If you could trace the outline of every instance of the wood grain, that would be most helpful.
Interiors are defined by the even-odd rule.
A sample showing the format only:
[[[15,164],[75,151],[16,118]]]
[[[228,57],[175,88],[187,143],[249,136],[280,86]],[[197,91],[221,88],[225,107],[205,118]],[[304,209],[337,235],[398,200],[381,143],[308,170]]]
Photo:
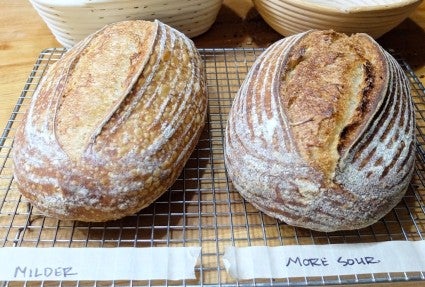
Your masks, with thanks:
[[[0,27],[0,85],[1,89],[0,100],[0,128],[3,130],[17,100],[40,52],[47,47],[58,47],[59,45],[50,32],[44,23],[33,9],[28,1],[20,0],[19,1],[1,0],[0,3],[0,20],[2,24]]]

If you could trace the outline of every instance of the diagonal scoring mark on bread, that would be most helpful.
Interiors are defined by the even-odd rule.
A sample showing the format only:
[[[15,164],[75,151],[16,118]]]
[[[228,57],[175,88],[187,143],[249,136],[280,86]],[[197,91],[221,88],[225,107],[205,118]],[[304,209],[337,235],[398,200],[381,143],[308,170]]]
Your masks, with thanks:
[[[309,31],[284,38],[272,45],[257,59],[237,94],[229,114],[225,138],[225,157],[228,174],[233,184],[243,197],[260,210],[289,224],[321,231],[332,231],[362,228],[375,222],[394,207],[405,193],[414,170],[414,116],[408,81],[398,63],[367,34],[357,34],[349,36],[331,31]]]
[[[109,25],[68,51],[48,72],[35,93],[30,107],[22,123],[16,132],[13,153],[14,173],[19,189],[36,207],[47,214],[58,218],[88,221],[103,221],[120,218],[134,213],[152,203],[174,183],[195,147],[205,123],[207,104],[205,74],[201,57],[193,42],[182,33],[158,21],[150,22],[137,20],[121,22]]]
[[[332,179],[341,154],[345,152],[355,137],[361,134],[362,123],[361,119],[368,116],[374,108],[372,104],[378,102],[378,93],[373,93],[373,86],[377,80],[377,73],[381,73],[385,69],[376,61],[372,64],[366,57],[367,50],[362,50],[352,44],[353,39],[349,39],[346,35],[324,34],[313,39],[307,36],[291,49],[282,77],[280,92],[285,112],[291,125],[291,130],[296,142],[300,154],[307,162],[311,162],[315,167],[320,168],[328,180]]]
[[[138,79],[146,64],[152,51],[156,33],[157,25],[145,25],[144,29],[131,30],[126,38],[115,37],[116,33],[120,33],[123,27],[117,26],[106,27],[102,34],[104,38],[101,46],[91,50],[90,41],[86,46],[83,53],[78,54],[73,68],[68,75],[67,86],[61,95],[68,95],[62,98],[57,111],[56,132],[58,140],[67,154],[75,160],[80,156],[90,143],[94,142],[96,137],[101,131],[103,126],[108,122],[130,93],[134,84]],[[106,59],[99,49],[114,56]],[[84,113],[74,113],[75,109],[84,110]],[[69,122],[73,121],[74,125],[69,126]],[[93,38],[101,33],[97,33],[92,36]],[[74,134],[82,135],[76,138]],[[134,41],[129,41],[130,37]],[[93,95],[102,95],[97,97]]]

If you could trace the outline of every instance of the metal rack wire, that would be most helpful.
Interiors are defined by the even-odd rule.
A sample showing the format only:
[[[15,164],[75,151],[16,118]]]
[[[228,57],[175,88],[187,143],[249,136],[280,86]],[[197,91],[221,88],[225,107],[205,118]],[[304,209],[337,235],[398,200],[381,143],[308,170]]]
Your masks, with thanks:
[[[14,182],[10,155],[15,131],[31,99],[33,92],[49,66],[63,55],[64,49],[46,49],[39,56],[0,139],[0,247],[128,247],[171,246],[199,246],[203,248],[196,268],[197,280],[171,281],[51,282],[0,282],[2,286],[152,286],[176,285],[197,286],[250,286],[254,285],[297,286],[425,280],[425,272],[408,273],[358,274],[342,276],[313,277],[236,281],[227,275],[221,258],[226,246],[245,246],[266,245],[270,246],[370,242],[397,240],[424,240],[425,233],[425,89],[412,70],[402,59],[398,59],[410,80],[417,114],[417,163],[415,176],[405,197],[388,215],[370,227],[355,231],[323,233],[292,227],[264,215],[242,199],[227,178],[223,155],[223,132],[232,101],[248,70],[262,49],[201,49],[208,80],[209,103],[208,120],[199,143],[178,180],[165,194],[149,207],[132,216],[120,220],[104,223],[87,223],[68,221],[59,221],[42,215],[20,196]]]

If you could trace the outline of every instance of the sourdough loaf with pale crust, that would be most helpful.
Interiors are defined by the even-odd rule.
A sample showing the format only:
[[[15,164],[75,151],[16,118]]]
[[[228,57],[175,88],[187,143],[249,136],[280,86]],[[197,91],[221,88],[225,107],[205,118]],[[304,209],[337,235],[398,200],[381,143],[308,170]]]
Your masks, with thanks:
[[[176,180],[197,143],[205,121],[207,102],[204,71],[201,58],[192,41],[176,30],[158,21],[125,21],[109,25],[88,37],[67,52],[62,58],[52,65],[38,87],[23,121],[16,133],[13,150],[14,174],[20,192],[36,207],[47,215],[61,219],[99,222],[116,219],[132,214],[149,205],[167,190]]]
[[[415,121],[408,80],[396,60],[366,34],[357,34],[349,36],[331,31],[309,31],[280,40],[267,49],[253,65],[234,100],[229,116],[225,136],[225,158],[228,174],[234,185],[244,198],[265,213],[292,225],[319,231],[329,231],[359,229],[374,223],[385,215],[400,201],[408,186],[414,169],[415,147]]]

